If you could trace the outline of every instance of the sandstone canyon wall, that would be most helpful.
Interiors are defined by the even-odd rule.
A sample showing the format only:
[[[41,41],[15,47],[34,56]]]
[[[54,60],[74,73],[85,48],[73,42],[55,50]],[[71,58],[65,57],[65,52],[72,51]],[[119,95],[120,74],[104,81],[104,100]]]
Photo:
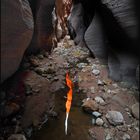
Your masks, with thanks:
[[[3,0],[2,2],[1,0],[1,82],[2,82],[12,75],[18,68],[21,61],[24,53],[28,46],[31,40],[33,32],[33,26],[34,28],[32,13],[29,4],[30,3],[26,0],[22,1],[18,0],[11,1],[7,0]]]
[[[138,57],[139,53],[138,49],[139,43],[139,35],[138,31],[139,27],[139,17],[137,13],[136,14],[137,8],[136,3],[132,0],[100,0],[102,1],[94,0],[95,1],[89,0],[74,0],[72,12],[69,18],[69,29],[76,43],[78,44],[78,40],[83,40],[87,46],[95,56],[101,60],[101,62],[106,63],[108,67],[109,75],[113,80],[127,82],[129,86],[135,84],[136,84],[136,69],[138,69],[139,65]],[[82,31],[79,32],[80,26]],[[79,35],[81,39],[77,39]]]

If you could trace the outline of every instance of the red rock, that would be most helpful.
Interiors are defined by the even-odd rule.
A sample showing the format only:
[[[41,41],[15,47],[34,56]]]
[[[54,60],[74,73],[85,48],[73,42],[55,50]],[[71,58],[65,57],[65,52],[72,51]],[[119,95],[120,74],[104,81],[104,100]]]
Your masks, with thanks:
[[[94,111],[97,111],[99,108],[98,104],[93,100],[91,99],[87,99],[89,100],[84,101],[83,105],[82,103],[83,110],[90,113]]]

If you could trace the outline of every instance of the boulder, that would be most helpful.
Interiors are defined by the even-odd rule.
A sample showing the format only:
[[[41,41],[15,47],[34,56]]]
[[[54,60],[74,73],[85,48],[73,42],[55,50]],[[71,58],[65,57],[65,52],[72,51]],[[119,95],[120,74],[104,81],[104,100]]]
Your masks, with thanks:
[[[29,44],[32,38],[33,30],[33,19],[31,10],[29,5],[28,0],[20,1],[22,0],[15,0],[13,1],[5,0],[1,2],[1,83],[17,71],[18,68],[22,59],[23,55]]]
[[[85,112],[92,113],[93,111],[97,111],[99,108],[98,104],[93,100],[91,99],[87,99],[87,101],[86,99],[82,105],[82,107]]]
[[[115,125],[113,126],[119,125],[124,123],[124,119],[122,114],[120,112],[116,111],[108,111],[107,115],[106,113],[106,118],[107,118],[110,124]]]

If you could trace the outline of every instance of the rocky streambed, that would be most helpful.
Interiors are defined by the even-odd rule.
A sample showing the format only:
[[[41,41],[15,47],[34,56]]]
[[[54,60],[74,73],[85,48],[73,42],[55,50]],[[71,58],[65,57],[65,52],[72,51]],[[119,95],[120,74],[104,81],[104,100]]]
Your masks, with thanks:
[[[67,36],[58,43],[58,47],[54,49],[51,55],[48,55],[47,52],[43,51],[35,55],[25,57],[21,66],[21,70],[6,83],[2,86],[3,99],[2,97],[0,106],[1,110],[1,126],[0,132],[1,134],[0,139],[20,139],[43,140],[47,139],[58,140],[56,139],[62,140],[66,139],[71,140],[79,139],[80,140],[130,140],[139,140],[139,103],[137,99],[138,90],[134,87],[128,89],[108,78],[107,67],[100,63],[98,59],[92,57],[88,49],[76,46],[69,36]],[[67,71],[69,73],[74,86],[73,91],[73,98],[68,125],[68,135],[66,136],[64,131],[65,109],[66,96],[68,89],[66,85],[65,78]]]

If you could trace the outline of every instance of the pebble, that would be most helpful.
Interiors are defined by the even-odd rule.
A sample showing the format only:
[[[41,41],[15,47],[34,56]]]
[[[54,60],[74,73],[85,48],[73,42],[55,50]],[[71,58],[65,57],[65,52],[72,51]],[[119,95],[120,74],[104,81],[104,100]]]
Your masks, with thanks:
[[[105,122],[103,125],[104,128],[108,128],[109,127]]]
[[[44,73],[44,69],[42,68],[36,68],[35,71],[36,72],[40,75],[42,75]]]
[[[91,113],[93,114],[92,115],[96,117],[96,118],[101,117],[102,114],[96,111]]]
[[[91,72],[96,76],[98,76],[100,73],[100,71],[95,69]]]
[[[130,135],[126,134],[123,135],[123,140],[130,140],[131,139]]]
[[[92,69],[97,69],[97,65],[95,64],[93,64],[92,67]]]
[[[129,108],[125,108],[125,111],[128,112],[129,112]]]
[[[87,58],[88,63],[91,63],[92,62],[90,58]]]
[[[99,126],[102,126],[104,122],[101,118],[97,118],[96,120],[96,124]]]
[[[25,136],[21,134],[13,134],[7,139],[10,140],[26,140]]]
[[[93,117],[92,122],[92,124],[95,125],[96,123],[96,121]]]
[[[81,68],[83,68],[88,65],[85,63],[80,63],[76,65],[78,66],[76,67]]]
[[[118,88],[118,85],[115,83],[111,85],[115,88]]]
[[[108,111],[108,114],[107,112],[106,117],[110,123],[111,124],[117,126],[115,125],[119,125],[123,123],[124,121],[123,115],[119,112],[117,111]]]
[[[90,89],[92,94],[96,93],[95,92],[95,87],[91,87]]]
[[[104,82],[98,79],[97,85],[98,84],[100,86],[104,86]]]
[[[103,100],[104,99],[98,96],[96,96],[95,99],[96,102],[100,104],[104,104],[106,102]]]
[[[41,54],[40,53],[37,57],[40,59],[43,59],[45,57]]]
[[[110,94],[111,92],[110,88],[108,91],[107,89],[107,93]]]
[[[105,138],[105,140],[113,140],[110,134],[107,134]]]

